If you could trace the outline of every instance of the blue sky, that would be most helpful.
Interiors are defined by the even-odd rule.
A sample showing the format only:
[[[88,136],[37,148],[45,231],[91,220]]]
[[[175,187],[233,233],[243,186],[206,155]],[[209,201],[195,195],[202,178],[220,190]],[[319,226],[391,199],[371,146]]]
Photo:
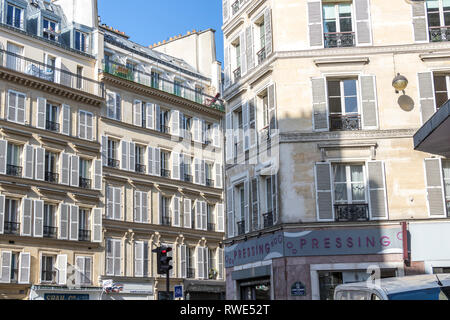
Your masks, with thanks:
[[[204,30],[210,28],[216,30],[216,54],[219,61],[223,62],[223,36],[221,31],[222,21],[222,0],[130,0],[126,1],[120,0],[98,0],[99,12],[102,22],[129,35],[131,40],[145,46],[151,45],[159,41],[167,40],[171,37],[180,34],[185,35],[188,31],[197,30]],[[128,4],[124,6],[124,1]]]

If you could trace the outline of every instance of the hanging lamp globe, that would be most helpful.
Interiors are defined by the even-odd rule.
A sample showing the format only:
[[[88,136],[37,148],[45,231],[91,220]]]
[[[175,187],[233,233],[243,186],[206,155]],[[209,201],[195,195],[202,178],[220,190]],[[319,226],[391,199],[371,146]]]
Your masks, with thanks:
[[[393,79],[392,86],[399,92],[405,90],[408,84],[408,82],[407,78],[398,73],[396,77]]]

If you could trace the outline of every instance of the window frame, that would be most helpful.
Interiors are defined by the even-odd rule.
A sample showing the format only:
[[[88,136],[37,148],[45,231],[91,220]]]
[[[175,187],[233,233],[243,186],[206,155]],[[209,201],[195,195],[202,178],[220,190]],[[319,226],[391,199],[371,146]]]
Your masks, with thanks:
[[[344,116],[349,115],[361,115],[361,109],[362,107],[360,101],[361,97],[360,96],[360,85],[358,77],[344,77],[340,78],[336,77],[326,77],[326,96],[327,100],[328,112],[329,116],[334,115],[340,115]],[[330,101],[331,98],[337,98],[337,96],[330,96],[329,89],[329,84],[330,80],[335,82],[339,81],[340,89],[340,95],[339,97],[341,101],[341,112],[339,113],[335,112],[331,112]],[[345,96],[344,81],[348,80],[354,80],[356,88],[356,96],[350,95],[352,96]],[[357,107],[357,112],[347,112],[345,98],[356,97]]]
[[[350,2],[343,2],[330,3],[322,4],[323,27],[322,25],[324,34],[331,33],[340,33],[355,32],[355,18],[353,14],[354,10],[354,6],[353,1],[348,1]],[[348,17],[341,18],[340,15],[339,8],[341,5],[345,5],[346,4],[350,4],[350,17],[352,30],[350,31],[341,31],[341,19],[347,19]],[[330,6],[334,4],[334,8],[335,16],[334,20],[336,24],[336,31],[334,32],[325,32],[325,24],[327,19],[325,17],[325,6]]]
[[[19,6],[14,3],[8,1],[7,3],[6,1],[6,13],[5,11],[6,16],[5,20],[6,24],[10,26],[15,28],[22,29],[24,28],[24,18],[25,8]],[[13,7],[13,16],[11,17],[12,21],[12,25],[8,23],[8,12],[9,7]],[[15,23],[17,20],[16,14],[18,9],[20,11],[19,26],[16,26]]]
[[[439,26],[430,26],[429,23],[429,14],[430,14],[428,10],[428,0],[425,1],[426,10],[427,28],[447,27],[445,23],[445,13],[448,13],[450,16],[450,10],[446,11],[444,11],[443,0],[437,0],[438,2],[438,9],[440,24]]]
[[[369,198],[368,194],[369,190],[369,182],[368,184],[366,165],[362,163],[344,163],[346,162],[339,163],[331,163],[332,175],[332,193],[333,205],[338,204],[369,204]],[[364,200],[353,200],[352,189],[352,184],[361,184],[361,182],[351,182],[351,167],[355,167],[359,165],[362,169],[362,173],[364,186]],[[345,178],[345,182],[335,182],[334,167],[336,166],[345,166],[345,170],[346,174]],[[347,200],[336,200],[336,184],[346,184],[346,189]]]

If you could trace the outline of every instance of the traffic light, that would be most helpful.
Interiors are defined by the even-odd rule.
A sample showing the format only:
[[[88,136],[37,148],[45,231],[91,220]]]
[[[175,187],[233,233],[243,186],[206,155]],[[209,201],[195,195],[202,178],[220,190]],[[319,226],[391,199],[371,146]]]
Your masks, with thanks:
[[[172,249],[171,247],[159,247],[151,251],[158,254],[157,255],[157,270],[158,274],[165,274],[173,268],[170,264],[171,259],[173,258],[166,255],[173,250]]]

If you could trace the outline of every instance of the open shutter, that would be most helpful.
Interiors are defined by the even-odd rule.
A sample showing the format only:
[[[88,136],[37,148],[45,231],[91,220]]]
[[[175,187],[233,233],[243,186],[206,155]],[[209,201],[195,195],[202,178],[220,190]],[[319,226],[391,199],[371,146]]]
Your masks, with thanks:
[[[312,81],[313,106],[313,129],[316,131],[329,131],[329,119],[327,107],[326,84],[326,78],[313,78]]]
[[[129,151],[128,149],[129,145],[127,141],[123,140],[121,142],[121,156],[122,154],[121,161],[121,169],[124,170],[128,170],[129,158]]]
[[[17,93],[10,91],[8,93],[8,111],[7,120],[10,121],[16,122],[17,121],[16,117],[17,111],[16,103],[17,105]]]
[[[35,172],[35,179],[40,181],[44,181],[45,179],[45,149],[40,147],[38,147],[34,150],[36,150],[36,159],[35,163],[36,167]]]
[[[226,114],[226,160],[227,164],[231,164],[233,159],[233,140],[232,119],[232,113],[230,112]]]
[[[244,76],[247,72],[247,68],[246,49],[246,43],[245,45],[246,35],[244,30],[243,32],[241,32],[239,37],[240,45],[240,51],[241,71],[241,76]]]
[[[195,229],[200,230],[204,229],[203,228],[202,223],[202,207],[201,203],[203,202],[197,200],[195,206]]]
[[[428,30],[426,3],[426,1],[416,1],[411,4],[412,12],[413,23],[414,35],[414,42],[427,42],[429,37]]]
[[[147,171],[149,175],[155,175],[154,166],[154,148],[149,146],[147,148]]]
[[[114,254],[113,256],[114,250],[114,242],[111,240],[113,239],[106,239],[106,261],[105,265],[106,269],[106,275],[114,275],[114,269],[113,271],[114,265]]]
[[[5,197],[4,195],[0,195],[0,234],[4,234],[4,224],[5,216]]]
[[[370,201],[370,210],[372,219],[388,219],[387,195],[386,191],[385,172],[384,161],[367,161],[368,180]]]
[[[224,252],[222,248],[217,248],[216,252],[217,256],[217,263],[218,275],[218,279],[224,279]]]
[[[422,124],[428,121],[431,117],[436,111],[436,105],[434,92],[434,88],[433,73],[431,72],[423,72],[418,74],[419,96],[420,100],[421,112],[421,118]]]
[[[220,126],[218,123],[214,123],[216,124],[213,124],[213,146],[216,147],[220,148],[221,147],[221,143],[220,138],[221,137]]]
[[[251,217],[252,225],[252,231],[257,231],[260,227],[260,221],[259,223],[260,217],[259,211],[258,192],[258,178],[253,178],[251,181],[251,213],[252,219]]]
[[[141,222],[142,214],[141,216],[142,211],[141,198],[141,192],[137,191],[135,191],[134,194],[134,221],[137,222]]]
[[[272,194],[272,200],[273,216],[274,224],[276,224],[278,220],[278,175],[273,175],[271,180]]]
[[[142,102],[143,101],[135,100],[133,106],[133,124],[136,126],[142,126]]]
[[[230,71],[231,73],[230,64],[230,46],[226,45],[225,44],[224,51],[224,87],[225,89],[229,87],[230,85]]]
[[[63,104],[62,107],[62,134],[66,135],[70,135],[71,131],[71,115],[70,106]]]
[[[76,241],[78,241],[79,237],[79,207],[71,204],[70,209],[70,231],[69,240]]]
[[[200,184],[205,185],[206,185],[206,164],[205,160],[201,160],[200,163]]]
[[[180,257],[179,274],[180,278],[184,279],[187,275],[187,271],[186,254],[186,246],[184,245],[180,245],[179,247],[180,253]]]
[[[96,190],[102,190],[102,175],[103,177],[102,170],[102,161],[100,160],[95,160],[93,161],[94,169],[94,184],[93,189]]]
[[[6,175],[7,167],[7,148],[8,142],[5,140],[0,140],[0,174]]]
[[[265,49],[266,57],[270,56],[271,55],[273,50],[272,31],[272,10],[269,8],[267,8],[264,13],[264,17],[265,35]]]
[[[94,136],[93,131],[94,133],[93,120],[93,114],[91,113],[86,113],[86,139],[91,141],[94,140]]]
[[[246,233],[250,232],[250,216],[249,218],[250,213],[249,211],[250,205],[249,201],[250,199],[249,195],[250,195],[249,181],[247,180],[245,181],[244,182],[244,217],[245,231]]]
[[[153,130],[155,128],[154,117],[154,104],[150,103],[146,103],[146,127]]]
[[[254,68],[254,51],[253,32],[253,28],[254,27],[250,26],[245,29],[246,46],[246,59],[247,67],[248,71],[249,71]]]
[[[323,47],[323,41],[324,37],[323,33],[322,12],[322,0],[313,0],[307,2],[308,10],[308,15],[309,37],[310,47]]]
[[[80,110],[78,114],[78,137],[82,139],[87,139],[87,116],[86,112]]]
[[[116,97],[115,93],[111,92],[108,91],[106,97],[107,115],[108,118],[115,118],[115,97]]]
[[[60,204],[59,217],[58,238],[58,239],[63,240],[68,240],[69,228],[69,214],[70,206],[66,204]]]
[[[57,281],[59,285],[66,285],[67,279],[67,255],[58,255],[56,261],[56,267],[58,271],[58,274]]]
[[[426,178],[426,182],[428,206],[428,210],[430,217],[446,217],[446,204],[444,190],[443,185],[442,168],[441,159],[424,159],[425,170]]]
[[[101,243],[102,241],[102,209],[100,208],[94,208],[92,212],[92,227],[91,225],[92,233],[92,237],[91,241],[95,243]]]
[[[20,227],[21,231],[21,236],[32,236],[32,213],[33,201],[30,199],[26,198],[22,199],[22,219]]]
[[[207,229],[207,203],[204,201],[201,202],[201,206],[202,224],[202,229],[206,231]]]
[[[26,99],[25,95],[21,94],[18,94],[17,97],[18,101],[17,102],[17,122],[21,124],[25,124],[25,117],[26,113],[25,106],[25,99]]]
[[[316,198],[317,216],[319,221],[332,221],[334,216],[333,203],[332,193],[331,172],[331,165],[328,163],[316,163],[315,168],[315,174]]]
[[[245,102],[242,107],[243,124],[244,140],[244,151],[247,151],[249,148],[250,143],[249,138],[250,138],[249,129],[249,113],[248,102]]]
[[[372,44],[372,37],[370,15],[370,7],[369,0],[354,0],[354,4],[356,29],[356,41],[357,45],[368,45]]]
[[[60,160],[60,168],[61,174],[60,179],[60,183],[64,185],[69,185],[70,179],[70,155],[66,153],[61,153]]]
[[[153,128],[157,131],[160,131],[161,129],[160,112],[160,107],[159,105],[155,105],[155,111],[154,115],[155,119],[155,128]]]
[[[136,241],[135,244],[135,260],[135,277],[143,277],[144,275],[143,268],[144,270],[144,243],[141,241]]]
[[[256,111],[255,98],[254,98],[249,101],[248,106],[248,110],[249,114],[248,119],[249,117],[249,147],[252,148],[256,146],[257,142],[257,138],[256,119]]]
[[[39,97],[37,99],[37,122],[36,126],[37,128],[45,130],[46,128],[46,109],[47,101],[45,98]]]
[[[179,172],[180,180],[185,181],[185,165],[184,154],[180,153],[179,156]]]
[[[43,237],[44,219],[44,201],[38,200],[34,200],[34,232],[33,230],[34,237],[38,237],[42,238]]]
[[[172,110],[170,114],[171,114],[170,117],[171,127],[170,131],[173,136],[180,136],[180,112],[177,110]]]
[[[23,177],[27,179],[33,179],[34,177],[33,173],[34,165],[34,149],[32,145],[26,144],[24,147],[24,151],[23,164],[24,170]],[[1,140],[0,142],[0,147],[1,149]],[[0,154],[2,152],[0,149]]]
[[[199,279],[203,279],[204,277],[204,252],[203,247],[197,247],[197,278]]]
[[[135,144],[134,142],[130,142],[129,145],[129,167],[128,165],[129,171],[136,171],[136,156],[135,152],[136,152],[135,148]]]
[[[201,123],[200,119],[196,118],[193,118],[193,131],[194,135],[193,136],[193,140],[196,142],[201,142]]]
[[[176,197],[173,197],[172,202],[173,221],[173,226],[178,227],[182,226],[181,225],[180,218],[180,198]]]
[[[114,219],[118,220],[122,219],[122,189],[120,188],[113,188],[114,192],[114,205],[113,203],[114,209]]]
[[[216,207],[217,226],[217,231],[220,232],[224,232],[224,226],[225,222],[224,213],[224,205],[222,204],[217,204]]]
[[[12,252],[10,251],[2,251],[1,254],[2,261],[1,268],[1,283],[10,283],[11,281],[11,266]]]
[[[148,193],[146,192],[141,192],[141,209],[142,207],[141,216],[141,222],[144,223],[148,223],[148,210],[149,206],[148,201]]]
[[[157,176],[161,176],[161,152],[160,148],[154,148],[154,174]]]
[[[378,114],[377,109],[376,86],[376,81],[375,76],[360,76],[359,79],[361,90],[361,99],[362,107],[361,105],[362,117],[362,125],[364,129],[378,129]]]
[[[269,126],[271,135],[273,135],[278,127],[277,123],[276,108],[275,89],[275,85],[270,85],[268,88],[268,102],[269,122]]]
[[[180,174],[180,154],[176,152],[172,152],[171,156],[172,164],[172,178],[176,180],[180,180],[181,179]]]
[[[200,184],[201,182],[201,172],[200,174],[201,167],[200,169],[201,164],[201,160],[196,158],[194,158],[194,183],[196,184]]]
[[[221,188],[223,187],[222,178],[222,164],[220,163],[216,163],[214,164],[215,172],[215,187],[217,188]]]
[[[106,189],[106,218],[109,219],[113,219],[114,217],[114,188],[107,186]]]
[[[228,237],[233,237],[234,235],[234,212],[233,208],[234,204],[234,196],[233,187],[229,187],[227,191],[226,197],[227,201],[227,212],[228,232]]]
[[[192,221],[191,214],[192,210],[191,205],[191,199],[184,199],[184,227],[189,229],[192,228]]]
[[[122,244],[121,240],[114,240],[114,275],[119,276],[123,275],[122,274],[121,270],[122,262]]]
[[[122,102],[120,94],[115,94],[115,110],[114,115],[115,113],[115,119],[121,121],[121,108]]]
[[[84,276],[85,264],[85,257],[81,257],[80,256],[76,257],[76,276],[75,280],[77,285],[81,285]]]
[[[108,140],[107,136],[102,136],[101,139],[101,154],[102,164],[103,166],[107,166],[108,164]]]
[[[71,186],[76,187],[80,186],[79,185],[79,156],[72,155],[71,158]]]
[[[19,266],[18,283],[21,284],[29,284],[30,282],[30,269],[31,257],[30,253],[26,252],[21,252],[19,256]]]

